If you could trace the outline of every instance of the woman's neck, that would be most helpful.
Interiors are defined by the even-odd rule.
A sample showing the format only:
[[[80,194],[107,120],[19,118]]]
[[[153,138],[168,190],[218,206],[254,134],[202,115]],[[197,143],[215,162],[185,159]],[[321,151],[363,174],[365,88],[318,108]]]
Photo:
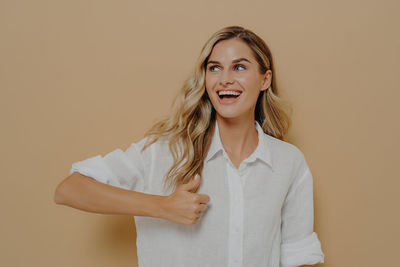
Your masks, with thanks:
[[[216,119],[218,123],[219,133],[223,147],[229,157],[236,168],[239,168],[241,162],[246,158],[251,155],[256,148],[258,144],[258,135],[257,131],[255,127],[254,118],[230,119],[223,118],[217,115]]]

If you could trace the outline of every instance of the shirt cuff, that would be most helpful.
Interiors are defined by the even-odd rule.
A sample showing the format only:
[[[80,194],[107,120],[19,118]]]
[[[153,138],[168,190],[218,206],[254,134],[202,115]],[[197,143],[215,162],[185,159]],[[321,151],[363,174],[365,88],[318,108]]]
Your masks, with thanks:
[[[93,157],[84,160],[73,163],[70,172],[71,175],[74,172],[78,172],[86,176],[93,178],[98,181],[104,183],[108,184],[106,183],[108,182],[110,177],[112,177],[112,174],[110,170],[105,163],[103,158],[100,155]]]
[[[324,263],[324,255],[321,249],[321,245],[316,233],[314,232],[308,236],[304,238],[294,242],[284,243],[281,244],[281,267],[293,267],[303,265],[311,265],[319,263]]]

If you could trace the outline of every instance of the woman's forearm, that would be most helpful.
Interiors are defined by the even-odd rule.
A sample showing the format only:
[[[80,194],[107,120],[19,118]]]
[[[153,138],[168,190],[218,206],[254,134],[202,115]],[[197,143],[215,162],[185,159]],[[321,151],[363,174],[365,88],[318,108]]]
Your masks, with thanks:
[[[127,190],[102,183],[97,181],[92,178],[83,175],[77,172],[74,172],[59,184],[56,189],[54,197],[55,203],[65,205],[88,212],[106,214],[114,214],[138,216],[160,217],[162,213],[161,206],[161,202],[164,197],[162,196],[148,194]]]

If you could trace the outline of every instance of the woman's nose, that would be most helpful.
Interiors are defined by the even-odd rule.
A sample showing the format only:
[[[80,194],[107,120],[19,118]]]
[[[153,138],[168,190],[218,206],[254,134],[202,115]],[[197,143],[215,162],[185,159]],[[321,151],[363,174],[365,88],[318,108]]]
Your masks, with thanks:
[[[224,85],[231,84],[235,81],[234,80],[233,76],[229,70],[224,70],[224,72],[223,70],[221,74],[220,81],[221,85]]]

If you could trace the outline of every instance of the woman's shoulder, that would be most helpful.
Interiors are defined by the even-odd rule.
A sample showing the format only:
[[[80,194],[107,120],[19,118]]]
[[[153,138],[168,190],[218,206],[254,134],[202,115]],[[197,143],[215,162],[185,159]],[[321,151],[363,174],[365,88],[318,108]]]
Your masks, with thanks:
[[[133,147],[144,156],[149,156],[156,155],[161,156],[167,154],[169,154],[169,144],[168,139],[165,135],[160,137],[155,141],[153,141],[153,137],[151,136],[146,136],[144,137],[138,141],[131,144],[131,147]]]
[[[305,156],[301,149],[297,146],[287,141],[282,140],[265,133],[264,136],[266,142],[267,142],[270,149],[273,157],[277,159],[280,159],[285,162],[290,161],[294,163],[300,164],[305,162]]]

